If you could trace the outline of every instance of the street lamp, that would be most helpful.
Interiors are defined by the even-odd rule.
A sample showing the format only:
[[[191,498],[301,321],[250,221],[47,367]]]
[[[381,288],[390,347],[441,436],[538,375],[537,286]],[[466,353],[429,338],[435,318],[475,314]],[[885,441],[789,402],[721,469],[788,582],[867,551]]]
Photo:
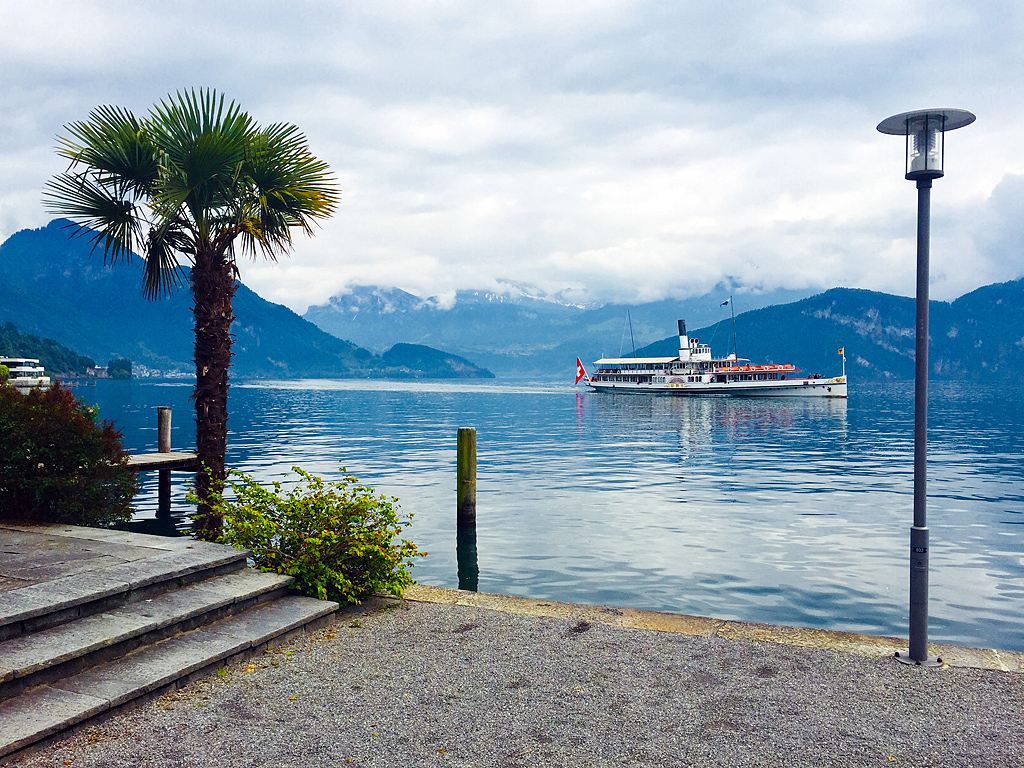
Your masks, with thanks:
[[[973,123],[976,118],[971,112],[957,109],[932,109],[901,113],[883,120],[876,129],[885,134],[905,136],[905,179],[916,181],[918,191],[915,382],[914,483],[914,518],[911,530],[909,653],[895,653],[897,661],[922,666],[938,666],[942,660],[927,655],[929,534],[926,513],[927,406],[930,219],[930,193],[933,179],[943,177],[944,133]]]

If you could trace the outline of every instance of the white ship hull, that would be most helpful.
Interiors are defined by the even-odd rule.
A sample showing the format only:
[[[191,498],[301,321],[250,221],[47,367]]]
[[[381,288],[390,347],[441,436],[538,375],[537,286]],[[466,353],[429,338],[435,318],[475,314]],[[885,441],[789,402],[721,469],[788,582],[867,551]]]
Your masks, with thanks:
[[[720,383],[710,382],[685,382],[673,383],[598,381],[586,381],[587,385],[596,390],[624,393],[653,393],[680,396],[710,396],[759,397],[771,396],[847,398],[847,382],[844,376],[825,379],[789,379],[780,381],[748,382],[737,381]]]

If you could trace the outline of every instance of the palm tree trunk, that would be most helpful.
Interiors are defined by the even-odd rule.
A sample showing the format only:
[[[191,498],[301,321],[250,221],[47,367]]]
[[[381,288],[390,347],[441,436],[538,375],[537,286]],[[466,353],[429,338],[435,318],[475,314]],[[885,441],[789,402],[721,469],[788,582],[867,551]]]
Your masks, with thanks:
[[[221,534],[221,517],[213,514],[209,500],[222,492],[226,475],[225,464],[227,421],[228,371],[232,354],[230,328],[233,319],[232,299],[237,287],[232,265],[212,248],[197,254],[191,277],[194,301],[196,385],[193,397],[196,411],[196,441],[198,458],[203,469],[197,474],[196,491],[200,501],[194,530],[198,538],[213,541]]]

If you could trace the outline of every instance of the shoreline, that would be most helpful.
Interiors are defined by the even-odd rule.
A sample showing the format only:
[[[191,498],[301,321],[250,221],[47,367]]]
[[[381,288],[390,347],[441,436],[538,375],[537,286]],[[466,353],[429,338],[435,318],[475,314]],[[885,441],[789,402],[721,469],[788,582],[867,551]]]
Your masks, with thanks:
[[[473,607],[513,614],[547,618],[570,618],[617,627],[704,637],[719,637],[805,648],[814,648],[876,658],[890,657],[897,651],[905,651],[908,643],[901,638],[794,626],[738,621],[641,609],[562,602],[415,584],[406,590],[402,599],[417,602]],[[999,671],[1024,675],[1024,652],[963,646],[941,643],[929,643],[929,653],[941,658],[944,666]]]

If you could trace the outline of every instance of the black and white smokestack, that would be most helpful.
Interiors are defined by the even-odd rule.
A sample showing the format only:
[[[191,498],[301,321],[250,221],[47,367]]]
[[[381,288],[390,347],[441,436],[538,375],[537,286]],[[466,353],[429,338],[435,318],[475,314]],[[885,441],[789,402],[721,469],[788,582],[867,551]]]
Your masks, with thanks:
[[[685,320],[678,320],[678,335],[681,336],[686,335],[686,331]]]

